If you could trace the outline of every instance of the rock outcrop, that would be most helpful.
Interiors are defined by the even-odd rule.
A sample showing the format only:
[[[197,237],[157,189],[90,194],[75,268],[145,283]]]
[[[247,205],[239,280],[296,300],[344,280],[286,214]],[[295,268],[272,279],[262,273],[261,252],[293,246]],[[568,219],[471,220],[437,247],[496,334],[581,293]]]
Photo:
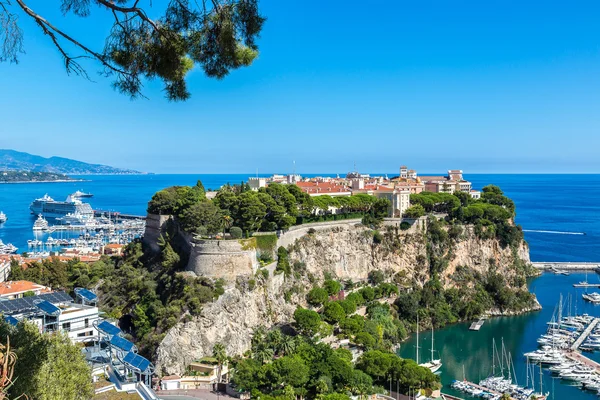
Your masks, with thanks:
[[[297,305],[304,303],[304,295],[288,296],[287,303],[284,294],[293,287],[305,290],[311,286],[308,278],[322,280],[327,273],[342,280],[350,279],[355,281],[366,280],[370,271],[381,270],[390,277],[398,273],[409,283],[414,281],[424,284],[429,278],[427,240],[424,226],[419,224],[407,231],[398,230],[396,226],[383,227],[381,231],[383,237],[374,238],[374,232],[355,223],[344,222],[336,224],[326,224],[310,230],[304,227],[301,235],[297,230],[293,231],[294,241],[284,235],[279,244],[287,242],[291,264],[295,262],[304,270],[300,278],[269,274],[270,278],[250,290],[240,289],[242,285],[231,282],[226,292],[216,302],[206,305],[200,317],[185,318],[168,332],[157,351],[157,365],[163,374],[181,374],[189,362],[211,353],[215,343],[223,343],[230,355],[241,354],[250,348],[251,333],[259,326],[269,327],[289,322]],[[448,263],[441,276],[442,282],[447,287],[453,285],[452,276],[458,266],[465,266],[484,274],[492,265],[507,278],[517,273],[517,266],[529,262],[528,246],[524,241],[518,249],[503,248],[496,239],[479,239],[470,227],[465,227],[462,233],[451,241],[451,246],[446,252]]]
[[[201,316],[186,322],[180,322],[168,332],[157,351],[157,363],[158,371],[167,374],[182,374],[189,363],[206,355],[210,355],[215,344],[220,342],[226,346],[227,355],[241,354],[250,348],[250,341],[253,331],[260,326],[268,328],[274,325],[285,323],[291,320],[295,306],[286,303],[282,295],[284,280],[283,275],[276,275],[262,285],[258,285],[252,290],[243,292],[237,287],[230,288],[213,303],[205,305]]]

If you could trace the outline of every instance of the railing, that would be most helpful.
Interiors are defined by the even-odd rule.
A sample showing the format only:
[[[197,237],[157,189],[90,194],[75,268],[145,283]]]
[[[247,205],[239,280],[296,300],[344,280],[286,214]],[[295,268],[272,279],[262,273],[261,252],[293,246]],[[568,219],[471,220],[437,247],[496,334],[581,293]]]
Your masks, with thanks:
[[[157,400],[159,399],[152,389],[148,388],[143,382],[138,382],[137,386],[136,384],[136,389],[138,393],[139,393],[141,397],[147,400]]]

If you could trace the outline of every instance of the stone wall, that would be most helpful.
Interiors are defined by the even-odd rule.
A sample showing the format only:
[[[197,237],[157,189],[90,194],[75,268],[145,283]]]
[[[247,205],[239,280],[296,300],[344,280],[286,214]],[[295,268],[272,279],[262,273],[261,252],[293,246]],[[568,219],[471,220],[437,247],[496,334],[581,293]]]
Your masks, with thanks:
[[[195,238],[190,243],[191,247],[189,260],[187,266],[187,270],[195,273],[199,276],[204,276],[214,278],[222,278],[228,281],[235,281],[237,276],[249,276],[254,274],[259,266],[256,253],[256,243],[255,239],[238,240],[210,240]]]
[[[149,247],[152,252],[157,252],[161,250],[158,243],[160,237],[166,230],[166,226],[168,221],[172,220],[172,216],[168,215],[160,215],[152,214],[148,213],[146,218],[145,231],[143,239],[144,244]]]

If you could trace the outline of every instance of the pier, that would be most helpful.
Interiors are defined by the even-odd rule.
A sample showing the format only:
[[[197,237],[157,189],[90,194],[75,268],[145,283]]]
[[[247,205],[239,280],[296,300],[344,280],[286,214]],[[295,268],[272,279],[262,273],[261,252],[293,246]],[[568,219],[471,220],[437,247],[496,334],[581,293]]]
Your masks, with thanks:
[[[464,381],[464,383],[472,387],[483,391],[489,393],[491,393],[499,397],[503,395],[504,394],[499,392],[486,387],[481,386],[477,384],[473,383],[469,381]],[[509,400],[516,400],[512,397],[508,397]]]
[[[472,323],[470,327],[469,326],[469,330],[477,331],[481,330],[480,329],[483,325],[485,321],[485,319],[483,318],[481,318],[477,321]]]
[[[596,372],[596,373],[600,373],[600,364],[597,362],[585,356],[578,352],[574,351],[570,352],[566,352],[565,355],[567,358],[573,361],[581,363],[584,365],[595,368]]]
[[[559,273],[562,271],[586,271],[597,270],[600,266],[600,262],[532,262],[531,264],[537,269],[550,271]]]
[[[578,350],[581,345],[588,337],[600,321],[600,318],[594,318],[594,319],[586,328],[578,338],[573,344],[571,347],[571,350],[574,351]],[[598,366],[600,367],[600,363]]]

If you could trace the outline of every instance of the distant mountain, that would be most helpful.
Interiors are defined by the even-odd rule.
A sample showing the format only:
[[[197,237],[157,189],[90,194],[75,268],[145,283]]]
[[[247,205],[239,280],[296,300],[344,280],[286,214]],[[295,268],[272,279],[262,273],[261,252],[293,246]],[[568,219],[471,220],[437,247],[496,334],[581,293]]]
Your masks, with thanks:
[[[46,172],[73,175],[100,174],[140,174],[140,172],[132,170],[116,168],[104,165],[87,163],[66,158],[58,157],[53,157],[47,158],[19,151],[0,149],[0,170],[12,170],[27,171]]]

